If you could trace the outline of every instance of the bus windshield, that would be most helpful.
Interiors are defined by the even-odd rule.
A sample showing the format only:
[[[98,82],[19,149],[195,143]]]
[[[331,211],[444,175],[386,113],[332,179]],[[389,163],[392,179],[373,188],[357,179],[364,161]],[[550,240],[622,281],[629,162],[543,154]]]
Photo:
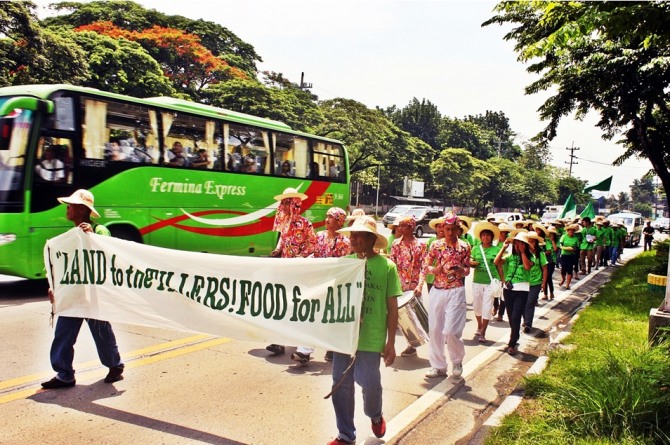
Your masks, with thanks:
[[[0,212],[9,212],[7,213],[20,212],[23,210],[23,197],[27,147],[33,113],[28,110],[14,110],[10,116],[13,117],[13,128],[11,141],[9,145],[9,150],[0,150]]]

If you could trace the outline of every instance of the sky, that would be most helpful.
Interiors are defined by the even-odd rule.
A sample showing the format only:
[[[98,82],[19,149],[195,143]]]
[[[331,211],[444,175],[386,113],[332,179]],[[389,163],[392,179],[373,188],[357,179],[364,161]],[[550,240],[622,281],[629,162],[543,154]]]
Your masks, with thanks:
[[[185,1],[135,0],[145,7],[165,13],[212,21],[224,26],[253,47],[263,60],[258,66],[260,70],[280,72],[291,81],[298,83],[302,72],[306,82],[313,85],[311,91],[323,100],[338,97],[356,100],[370,107],[406,106],[413,98],[430,100],[444,116],[461,118],[468,115],[483,114],[488,110],[505,112],[519,144],[538,133],[547,124],[539,120],[537,110],[550,94],[524,95],[524,87],[538,78],[526,72],[526,66],[517,61],[512,42],[503,41],[507,29],[494,24],[482,29],[481,24],[491,16],[496,2],[480,0],[337,0],[189,0]],[[634,179],[639,179],[652,167],[647,160],[629,160],[620,167],[610,165],[624,150],[613,141],[604,141],[597,126],[597,113],[590,113],[582,122],[566,116],[559,126],[557,136],[551,143],[552,165],[569,169],[569,147],[578,147],[576,163],[572,167],[572,175],[593,184],[613,175],[611,194],[627,192]],[[39,0],[40,6],[51,2]]]

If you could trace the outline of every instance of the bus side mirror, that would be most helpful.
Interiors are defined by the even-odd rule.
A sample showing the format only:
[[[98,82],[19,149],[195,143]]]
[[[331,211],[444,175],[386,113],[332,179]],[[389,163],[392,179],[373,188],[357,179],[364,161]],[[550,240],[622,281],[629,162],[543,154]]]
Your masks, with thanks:
[[[9,146],[11,141],[11,137],[13,128],[13,122],[14,122],[13,118],[7,117],[0,117],[0,150],[9,150]]]

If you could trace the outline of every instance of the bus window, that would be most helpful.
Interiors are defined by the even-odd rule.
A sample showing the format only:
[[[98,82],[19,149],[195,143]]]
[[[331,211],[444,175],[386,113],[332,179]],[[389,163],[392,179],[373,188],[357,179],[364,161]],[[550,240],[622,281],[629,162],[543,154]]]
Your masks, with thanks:
[[[137,163],[157,163],[158,159],[158,125],[155,111],[142,106],[131,104],[82,98],[83,123],[83,149],[82,158]]]
[[[39,182],[55,184],[72,184],[73,180],[72,175],[73,164],[72,141],[69,139],[53,137],[41,137],[39,143],[35,168],[35,181]]]
[[[288,176],[302,178],[307,178],[310,170],[309,163],[308,140],[304,138],[288,134],[278,133],[274,133],[273,137],[274,141],[274,154],[275,164],[274,173],[278,176]]]
[[[161,112],[165,145],[165,165],[170,166],[204,169],[213,169],[219,145],[214,141],[221,138],[220,126],[214,121],[183,114],[168,112]]]
[[[269,151],[269,137],[267,131],[262,131],[253,127],[235,124],[231,124],[227,126],[227,142],[225,151],[226,163],[226,170],[231,171],[237,171],[247,173],[257,173],[270,174]]]
[[[318,167],[319,176],[327,177],[330,181],[343,182],[346,180],[345,174],[344,155],[343,149],[340,145],[321,142],[314,143],[314,163],[316,164],[313,168],[315,171]]]

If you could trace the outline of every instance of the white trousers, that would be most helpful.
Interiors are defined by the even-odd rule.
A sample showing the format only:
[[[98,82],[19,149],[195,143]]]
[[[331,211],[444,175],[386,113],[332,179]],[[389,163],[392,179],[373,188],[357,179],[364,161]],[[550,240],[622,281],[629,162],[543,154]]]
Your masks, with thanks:
[[[493,299],[490,287],[491,286],[486,284],[472,283],[473,309],[475,316],[478,316],[485,320],[492,320]]]
[[[447,349],[451,363],[462,363],[465,353],[464,343],[461,338],[466,322],[466,302],[465,287],[450,289],[440,289],[433,287],[430,292],[428,315],[429,319],[429,335],[430,339],[429,346],[429,360],[432,367],[438,369],[447,370],[447,365],[444,347],[446,341]]]

